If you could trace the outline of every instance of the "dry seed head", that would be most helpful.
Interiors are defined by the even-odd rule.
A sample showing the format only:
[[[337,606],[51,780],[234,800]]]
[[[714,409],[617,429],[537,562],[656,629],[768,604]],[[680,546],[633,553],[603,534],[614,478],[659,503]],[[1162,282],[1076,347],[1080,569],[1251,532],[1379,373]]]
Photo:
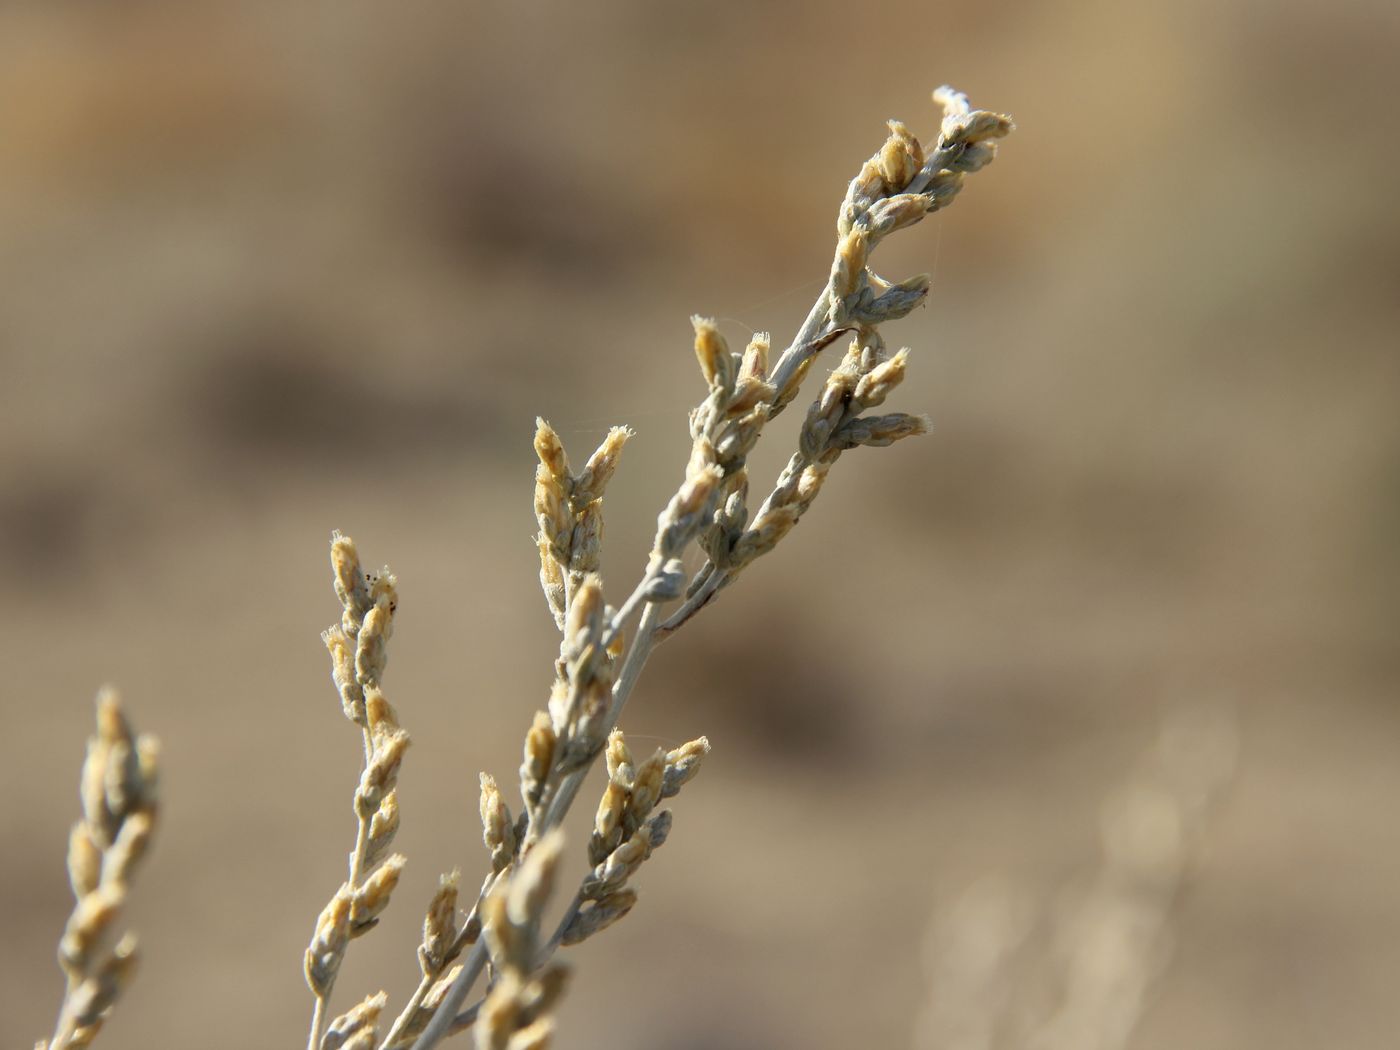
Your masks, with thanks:
[[[832,295],[839,301],[853,294],[859,286],[868,257],[869,245],[868,233],[864,230],[857,228],[848,233],[840,242],[834,261],[830,280]]]
[[[322,637],[331,655],[333,681],[342,700],[343,711],[348,719],[358,725],[365,726],[364,698],[362,688],[357,681],[354,663],[354,649],[342,626],[335,626],[322,633]]]
[[[648,833],[650,847],[649,852],[653,852],[661,847],[669,836],[673,825],[673,814],[667,809],[654,814],[649,818],[644,826],[644,830]]]
[[[830,467],[830,463],[818,463],[807,466],[800,474],[796,491],[796,500],[795,504],[803,513],[808,508],[819,492],[828,474]]]
[[[877,155],[866,162],[858,174],[849,185],[846,197],[838,213],[838,236],[845,237],[872,204],[883,196],[885,191],[885,182]]]
[[[59,961],[64,970],[71,976],[80,976],[88,972],[125,899],[125,886],[121,883],[108,883],[99,887],[79,900],[72,911],[59,944]]]
[[[609,780],[595,816],[594,833],[590,840],[589,852],[590,864],[600,864],[621,840],[621,822],[628,798],[628,790],[617,782]]]
[[[610,781],[630,789],[634,775],[634,765],[631,753],[625,739],[625,735],[621,729],[614,728],[609,734],[605,756],[606,767]]]
[[[160,745],[157,738],[148,734],[143,734],[137,737],[136,746],[137,765],[142,783],[142,806],[149,810],[154,810],[158,798]]]
[[[800,514],[796,508],[789,506],[776,506],[761,514],[755,521],[753,527],[744,532],[735,542],[731,555],[732,570],[736,570],[771,550],[794,526]]]
[[[74,824],[70,836],[67,860],[70,882],[75,898],[80,899],[93,891],[99,883],[102,865],[102,852],[93,840],[88,824],[81,821]]]
[[[910,133],[902,122],[892,120],[887,123],[891,133],[880,153],[878,161],[888,192],[897,193],[910,182],[923,166],[924,160],[923,151],[918,141]]]
[[[958,91],[950,85],[945,84],[933,90],[932,95],[933,100],[942,107],[947,118],[969,113],[971,109],[970,102],[967,95]]]
[[[374,995],[368,996],[353,1008],[333,1020],[328,1027],[320,1045],[320,1050],[350,1050],[352,1044],[351,1040],[363,1034],[368,1034],[373,1039],[377,1022],[387,1002],[387,993],[380,991]]]
[[[709,507],[724,476],[723,470],[715,465],[700,465],[693,462],[686,479],[658,518],[658,531],[654,554],[665,560],[678,557],[686,545],[706,522]]]
[[[964,147],[960,155],[951,163],[952,170],[963,173],[970,173],[978,171],[994,160],[997,153],[997,143],[991,139],[968,144]]]
[[[108,745],[120,742],[133,743],[134,736],[122,711],[118,693],[112,687],[103,687],[97,698],[97,738]]]
[[[134,740],[124,739],[109,743],[106,760],[104,787],[107,807],[118,822],[142,805],[143,783]]]
[[[392,892],[396,887],[407,859],[401,854],[393,854],[383,862],[353,894],[351,902],[350,923],[352,937],[358,937],[374,926],[378,917],[388,905]]]
[[[567,509],[567,489],[549,470],[543,463],[537,467],[534,497],[534,511],[540,530],[539,539],[559,561],[567,561],[569,536],[571,531],[571,519]]]
[[[875,325],[891,320],[896,320],[905,316],[926,300],[930,284],[930,277],[925,273],[891,284],[886,284],[883,292],[866,303],[864,299],[850,310],[850,321],[864,325]]]
[[[322,996],[328,993],[342,959],[350,934],[351,889],[346,883],[337,892],[318,917],[312,940],[306,952],[304,970],[308,985],[315,995]]]
[[[345,631],[352,636],[358,628],[359,622],[369,605],[368,590],[354,541],[337,531],[333,533],[330,553],[333,572],[335,592],[346,612]]]
[[[548,705],[548,712],[551,726],[559,734],[568,734],[571,715],[571,701],[572,695],[567,678],[556,678],[552,685]],[[568,674],[561,661],[557,670],[562,674]]]
[[[124,821],[113,845],[102,857],[100,881],[104,883],[127,883],[135,866],[147,850],[154,828],[154,818],[150,812],[135,812]]]
[[[799,441],[804,454],[811,459],[819,452],[826,434],[844,419],[859,379],[854,363],[853,355],[858,354],[858,346],[854,343],[852,349],[841,366],[829,375],[818,397],[809,408]],[[810,445],[816,452],[806,452]]]
[[[541,587],[558,628],[562,631],[564,624],[565,587],[562,569],[552,549],[550,542],[541,536],[537,541],[541,564],[540,575]]]
[[[483,1002],[474,1027],[474,1034],[477,1050],[507,1050],[510,1035],[519,1027],[521,980],[513,970],[508,969],[499,976]]]
[[[377,685],[369,684],[363,690],[367,726],[376,739],[382,735],[399,728],[395,710]]]
[[[570,469],[568,459],[562,442],[557,433],[547,421],[537,417],[534,441],[534,448],[541,465],[561,488],[568,485],[570,477]]]
[[[356,1032],[348,1037],[345,1042],[341,1044],[340,1050],[373,1050],[379,1037],[376,1028],[368,1028]],[[321,1050],[325,1050],[325,1045],[323,1041]]]
[[[537,972],[522,991],[521,1000],[528,1012],[535,1017],[541,1016],[551,1010],[562,997],[570,976],[569,966],[556,962],[548,965]]]
[[[109,846],[115,836],[119,821],[109,808],[106,789],[107,765],[111,750],[110,745],[95,736],[89,740],[87,754],[81,774],[81,796],[84,819],[97,845],[102,848]]]
[[[666,750],[658,748],[642,765],[637,768],[630,796],[627,815],[629,823],[638,824],[648,816],[661,797],[666,767]]]
[[[357,639],[355,662],[357,680],[362,686],[380,681],[383,673],[387,657],[387,642],[392,630],[391,615],[387,606],[381,604],[373,607],[365,615]]]
[[[675,796],[685,784],[697,774],[704,758],[709,754],[711,747],[707,738],[702,736],[668,752],[665,759],[666,765],[661,797],[668,798]]]
[[[567,650],[576,653],[601,634],[605,609],[601,581],[597,574],[588,574],[576,591],[568,613],[565,646]]]
[[[384,795],[370,821],[367,843],[363,863],[366,868],[372,868],[383,858],[399,827],[400,817],[395,790]]]
[[[455,965],[434,983],[423,1000],[422,1008],[431,1014],[440,1004],[463,969],[461,964]]]
[[[394,788],[404,753],[410,741],[409,735],[400,729],[387,731],[376,740],[371,758],[362,774],[355,800],[356,812],[364,819],[370,819],[386,794]]]
[[[562,593],[564,582],[561,565],[555,554],[550,542],[542,535],[537,538],[537,545],[541,559],[541,583],[547,597],[555,587]]]
[[[869,227],[872,237],[881,238],[899,230],[907,228],[921,221],[928,212],[930,203],[929,197],[925,194],[906,193],[894,196],[878,202],[870,210]]]
[[[751,411],[761,405],[771,402],[775,393],[773,386],[760,378],[746,377],[740,380],[734,395],[727,404],[726,411],[729,416],[738,416]],[[751,447],[753,440],[741,440],[737,443]],[[766,416],[762,416],[757,422],[766,421]]]
[[[695,332],[695,351],[703,376],[711,389],[729,390],[736,379],[736,370],[727,343],[719,332],[714,320],[695,315],[691,319]]]
[[[561,761],[573,769],[589,762],[599,749],[603,748],[606,729],[606,717],[611,696],[611,683],[610,668],[597,666],[598,661],[591,661],[588,666],[589,676],[578,684],[577,720]]]
[[[525,927],[538,921],[553,885],[563,850],[563,833],[556,827],[546,833],[529,852],[510,880],[507,895],[507,917],[516,927]]]
[[[529,958],[534,949],[529,929],[524,929],[511,922],[508,914],[507,887],[499,882],[482,901],[478,910],[483,932],[486,939],[493,965],[508,971]]]
[[[1014,129],[1014,124],[1008,116],[980,110],[963,115],[956,115],[945,118],[942,131],[944,141],[941,145],[957,143],[976,144],[986,140],[1004,137]]]
[[[396,610],[398,604],[397,581],[396,575],[390,571],[389,566],[385,566],[377,573],[372,575],[368,581],[369,593],[371,604],[384,607],[391,616]]]
[[[626,915],[637,902],[636,890],[624,887],[587,903],[575,916],[566,930],[561,943],[566,946],[575,945],[611,925]]]
[[[586,895],[595,898],[601,895],[599,891],[610,891],[620,887],[648,857],[652,849],[652,832],[650,826],[644,825],[631,837],[618,846],[596,870],[592,879],[585,880]]]
[[[129,934],[121,939],[112,952],[98,968],[96,973],[83,980],[69,1002],[74,1022],[81,1028],[96,1028],[130,981],[137,963],[136,939]]]
[[[864,445],[876,447],[887,446],[906,437],[921,435],[928,431],[930,424],[928,417],[898,413],[871,417],[859,417],[848,422],[832,437],[832,448],[846,449]]]
[[[422,943],[419,950],[420,965],[425,976],[431,976],[442,968],[457,934],[456,917],[460,872],[455,869],[451,873],[441,876],[438,889],[430,903],[425,916]]]
[[[866,408],[876,407],[884,401],[890,392],[902,382],[905,377],[909,352],[908,348],[902,348],[891,358],[878,364],[859,380],[854,392],[854,399]]]
[[[555,1028],[555,1023],[552,1018],[541,1017],[515,1032],[507,1042],[506,1050],[548,1050],[551,1044]]]
[[[932,179],[926,191],[926,195],[930,201],[928,209],[930,213],[946,207],[961,190],[964,183],[964,174],[959,171],[944,171]]]
[[[498,874],[512,861],[516,847],[516,840],[513,820],[495,779],[483,771],[480,775],[480,814],[483,825],[483,841],[491,855],[493,872]]]
[[[743,352],[739,376],[741,378],[765,379],[767,374],[771,341],[769,333],[763,332],[754,334]]]
[[[597,499],[581,507],[577,515],[570,542],[570,553],[569,568],[572,572],[585,573],[596,573],[600,565],[603,529],[602,500]]]
[[[809,356],[802,359],[794,370],[792,375],[777,394],[770,415],[775,415],[790,403],[799,392],[812,366],[815,356]]]
[[[619,426],[610,429],[608,434],[589,459],[583,471],[574,481],[572,500],[574,506],[580,507],[602,498],[605,489],[617,468],[623,446],[635,434],[629,427]]]
[[[542,711],[537,711],[530,729],[527,733],[524,746],[524,756],[520,771],[522,795],[528,800],[537,799],[552,765],[557,738],[556,733],[551,723],[550,715]]]

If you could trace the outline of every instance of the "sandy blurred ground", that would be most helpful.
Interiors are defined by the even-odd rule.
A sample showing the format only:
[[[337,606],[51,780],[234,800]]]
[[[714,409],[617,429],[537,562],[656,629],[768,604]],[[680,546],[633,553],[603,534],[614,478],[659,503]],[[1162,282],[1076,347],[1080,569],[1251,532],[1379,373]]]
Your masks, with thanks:
[[[547,415],[581,457],[613,422],[638,429],[608,499],[607,578],[629,588],[685,454],[684,409],[699,396],[686,317],[715,313],[736,342],[756,328],[790,335],[826,274],[836,201],[893,116],[930,135],[929,88],[949,80],[1021,128],[951,210],[888,245],[883,271],[935,274],[929,307],[886,332],[916,354],[895,407],[932,413],[933,437],[846,458],[804,528],[657,656],[625,723],[643,747],[709,733],[714,758],[676,807],[676,832],[642,875],[643,903],[628,921],[578,951],[560,1047],[699,1048],[932,1046],[915,1026],[932,994],[927,932],[983,879],[1008,878],[1044,899],[1097,866],[1099,807],[1176,709],[1233,711],[1239,764],[1170,916],[1171,960],[1146,999],[1132,1048],[1392,1048],[1400,1022],[1400,647],[1400,333],[1399,69],[1400,9],[1377,0],[1141,4],[519,3],[43,2],[0,7],[0,625],[6,733],[0,775],[0,1043],[21,1047],[50,1026],[61,988],[52,949],[69,905],[62,860],[95,687],[118,682],[136,722],[164,740],[166,819],[134,899],[146,964],[100,1046],[301,1046],[310,1009],[299,961],[316,912],[342,876],[358,742],[339,714],[317,632],[335,617],[324,546],[337,526],[399,573],[403,598],[386,686],[416,738],[401,785],[408,874],[383,929],[353,950],[337,989],[339,1006],[383,984],[399,1002],[412,985],[419,911],[442,869],[483,867],[473,800],[478,769],[512,777],[523,727],[547,690],[554,633],[536,588],[530,501],[532,418]],[[776,470],[794,421],[783,419],[759,464]]]

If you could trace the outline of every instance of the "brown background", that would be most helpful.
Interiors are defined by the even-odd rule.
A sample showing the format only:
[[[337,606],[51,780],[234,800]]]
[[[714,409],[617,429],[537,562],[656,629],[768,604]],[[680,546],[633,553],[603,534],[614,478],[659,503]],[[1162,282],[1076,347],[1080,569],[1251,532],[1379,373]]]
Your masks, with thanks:
[[[340,1008],[383,983],[399,1003],[412,984],[419,911],[442,869],[482,869],[474,796],[478,768],[512,778],[523,728],[546,692],[555,637],[534,581],[530,432],[536,413],[552,419],[580,460],[613,422],[638,430],[608,499],[607,580],[625,594],[685,455],[684,411],[699,396],[687,315],[713,313],[736,343],[754,328],[790,335],[825,276],[838,197],[895,115],[926,137],[936,125],[928,89],[949,80],[1021,127],[951,210],[892,242],[878,260],[888,274],[934,273],[929,306],[887,332],[916,355],[893,407],[932,414],[932,437],[844,459],[805,526],[657,656],[625,721],[641,748],[708,732],[716,753],[676,808],[676,833],[641,875],[642,905],[621,925],[578,951],[560,1047],[907,1047],[931,994],[924,932],[973,884],[1001,874],[1043,895],[1097,865],[1098,802],[1129,773],[1165,715],[1184,706],[1232,710],[1240,740],[1239,768],[1172,914],[1173,959],[1147,997],[1132,1048],[1394,1047],[1400,967],[1400,650],[1400,424],[1397,8],[1377,0],[1055,4],[239,3],[45,1],[0,9],[0,625],[5,723],[0,781],[0,1043],[22,1047],[50,1026],[61,988],[52,949],[69,906],[62,858],[95,687],[118,682],[137,723],[164,741],[166,816],[131,909],[147,961],[100,1046],[302,1046],[310,1006],[299,963],[316,912],[342,876],[359,745],[336,703],[317,632],[336,616],[324,548],[337,526],[400,574],[402,602],[386,687],[416,739],[401,782],[408,874],[383,929],[355,946],[337,989]],[[783,418],[758,469],[776,470],[795,420]]]

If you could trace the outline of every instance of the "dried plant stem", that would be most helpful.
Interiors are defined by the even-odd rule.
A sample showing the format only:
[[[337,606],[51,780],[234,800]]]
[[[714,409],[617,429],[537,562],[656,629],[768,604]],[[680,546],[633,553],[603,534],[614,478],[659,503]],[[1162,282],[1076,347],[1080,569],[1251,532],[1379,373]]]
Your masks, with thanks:
[[[307,1050],[335,1050],[352,1037],[358,1044],[374,1039],[377,1020],[387,997],[374,995],[334,1021],[328,1017],[329,1001],[349,942],[374,928],[396,885],[405,862],[401,854],[386,856],[399,824],[396,790],[397,776],[409,740],[381,687],[397,601],[396,579],[388,570],[365,572],[353,540],[338,533],[332,537],[331,558],[336,593],[342,604],[342,620],[323,634],[332,662],[332,678],[340,695],[344,716],[361,730],[364,764],[352,801],[356,822],[355,843],[349,856],[347,877],[319,915],[305,956],[304,973],[314,1001]]]
[[[436,977],[424,975],[399,1016],[395,1020],[379,1046],[379,1050],[386,1050],[397,1042],[413,1016],[422,1005],[428,993],[434,984]]]
[[[589,855],[595,866],[533,968],[545,963],[557,948],[626,913],[636,895],[622,887],[627,876],[669,832],[669,813],[648,820],[670,752],[636,765],[615,727],[652,649],[710,602],[750,562],[773,548],[806,511],[841,453],[859,446],[883,446],[927,429],[921,416],[869,414],[904,377],[907,350],[888,356],[878,325],[904,316],[924,300],[930,283],[925,275],[890,283],[868,267],[869,255],[882,239],[945,206],[960,191],[965,174],[978,170],[995,156],[995,141],[1012,130],[1008,117],[971,109],[966,97],[946,86],[933,94],[945,111],[937,145],[927,155],[902,123],[890,122],[890,138],[852,180],[838,215],[838,239],[828,281],[789,346],[769,368],[767,335],[758,335],[741,354],[731,352],[712,321],[694,317],[695,351],[709,390],[690,416],[692,454],[681,486],[659,517],[655,544],[643,577],[617,610],[605,613],[596,571],[601,529],[601,496],[628,431],[616,427],[582,473],[573,472],[559,436],[542,420],[538,422],[535,502],[542,588],[564,637],[549,715],[536,716],[542,744],[527,743],[521,783],[527,811],[512,855],[495,866],[498,881],[564,820],[608,735],[609,787],[600,807]],[[852,346],[807,412],[798,447],[755,515],[748,514],[746,461],[765,423],[793,401],[818,352],[848,331],[856,334]],[[479,939],[412,1050],[429,1050],[468,1018],[460,1012],[489,954],[485,937]],[[707,553],[706,562],[686,586],[682,556],[693,541]],[[494,858],[505,842],[499,818],[488,821],[485,801],[482,814]],[[639,606],[642,612],[624,652],[613,649]],[[661,614],[662,603],[683,599],[668,619]],[[610,681],[610,693],[603,711],[598,697]]]
[[[551,695],[526,732],[519,782],[523,811],[514,818],[494,776],[481,772],[480,815],[491,867],[468,914],[459,922],[459,869],[442,876],[426,910],[417,957],[422,979],[381,1041],[377,1030],[388,994],[372,994],[341,1015],[330,1018],[329,1003],[348,944],[376,926],[406,863],[389,849],[400,823],[395,784],[409,738],[380,687],[398,599],[394,575],[363,570],[353,540],[336,532],[330,556],[342,620],[323,634],[345,717],[360,728],[365,762],[353,798],[356,829],[347,875],[318,916],[303,960],[313,1001],[307,1050],[431,1050],[446,1036],[474,1025],[478,1050],[546,1050],[555,1029],[554,1011],[569,972],[554,956],[626,916],[638,900],[631,878],[671,833],[672,812],[661,806],[695,776],[711,746],[704,736],[635,756],[618,724],[654,648],[709,603],[752,562],[773,549],[809,509],[837,458],[854,447],[883,447],[927,430],[927,419],[899,412],[872,415],[904,377],[909,350],[888,353],[878,327],[919,307],[929,292],[927,274],[890,282],[867,265],[883,238],[948,205],[967,175],[989,164],[1012,122],[1001,114],[972,110],[966,97],[946,86],[933,93],[944,112],[937,145],[929,155],[901,122],[889,121],[889,138],[850,183],[837,217],[838,241],[826,285],[788,346],[770,367],[770,337],[759,332],[742,351],[731,351],[713,319],[693,317],[694,350],[707,389],[688,417],[692,447],[682,482],[658,516],[655,540],[641,580],[617,609],[606,605],[600,576],[604,493],[632,431],[614,426],[581,470],[571,468],[562,440],[547,422],[537,419],[534,505],[542,591],[561,635]],[[113,695],[103,694],[82,778],[83,818],[70,837],[69,876],[77,902],[58,948],[68,987],[53,1035],[39,1050],[83,1050],[92,1042],[136,965],[133,938],[109,944],[130,880],[155,826],[155,743],[133,736]],[[750,511],[747,461],[766,423],[793,402],[819,353],[846,332],[854,340],[807,410],[796,450],[756,512]],[[608,773],[585,850],[590,865],[552,934],[542,941],[543,918],[564,861],[562,825],[601,754]],[[462,1008],[489,962],[492,978],[481,1001]],[[692,544],[707,557],[689,581],[684,561]]]
[[[58,946],[58,961],[66,976],[66,990],[51,1039],[37,1044],[50,1050],[81,1050],[94,1040],[132,977],[137,961],[136,938],[129,932],[112,944],[136,869],[150,845],[157,817],[157,745],[152,737],[135,735],[124,715],[116,692],[106,688],[98,697],[95,735],[90,739],[80,781],[82,817],[74,826],[69,837],[68,872],[75,903]]]
[[[453,1020],[484,968],[487,956],[487,946],[484,938],[477,941],[463,963],[462,971],[442,1001],[432,1019],[413,1045],[413,1050],[425,1050],[434,1046],[449,1034]]]
[[[549,941],[545,945],[536,961],[536,967],[542,966],[551,959],[554,954],[562,944],[569,927],[579,913],[583,903],[582,891],[576,893],[557,926]]]
[[[644,607],[643,613],[613,689],[611,703],[605,720],[605,735],[617,726],[624,708],[656,643],[660,609],[658,603],[648,602]],[[541,833],[559,826],[564,819],[596,758],[596,754],[588,760],[588,764],[568,775],[561,784],[543,822]]]
[[[318,1050],[324,1031],[329,994],[329,990],[324,994],[315,995],[313,1011],[307,1050]]]
[[[660,612],[659,603],[647,601],[613,689],[604,735],[615,727],[657,640]],[[486,943],[483,937],[474,944],[464,963],[463,969],[443,999],[433,1018],[413,1045],[412,1050],[429,1050],[454,1031],[453,1025],[462,1006],[484,967],[487,953]],[[597,757],[596,752],[582,768],[568,774],[560,783],[537,829],[527,832],[527,839],[541,835],[562,823],[577,796],[583,782]],[[547,961],[562,941],[568,922],[577,914],[579,901],[576,897],[563,923],[551,939],[546,952],[537,965]],[[385,1048],[392,1044],[386,1039]]]
[[[357,827],[355,844],[349,858],[347,885],[352,893],[362,887],[370,839],[370,829],[373,812],[357,809]],[[308,1038],[307,1050],[319,1050],[325,1031],[329,1001],[334,988],[337,971],[332,971],[321,989],[314,991],[313,1011]],[[368,725],[362,725],[362,730],[366,767],[372,761],[374,742]]]
[[[823,330],[829,305],[828,290],[824,289],[822,295],[815,301],[811,310],[788,349],[782,354],[774,367],[773,374],[769,382],[778,390],[782,390],[795,376],[799,368],[842,335],[853,330],[850,325],[835,325]]]

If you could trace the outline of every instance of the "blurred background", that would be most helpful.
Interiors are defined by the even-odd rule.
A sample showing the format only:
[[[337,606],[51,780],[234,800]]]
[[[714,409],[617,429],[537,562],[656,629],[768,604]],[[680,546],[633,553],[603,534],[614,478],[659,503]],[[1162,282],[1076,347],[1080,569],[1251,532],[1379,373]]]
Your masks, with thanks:
[[[1130,1046],[1142,1050],[1393,1046],[1400,1019],[1400,645],[1400,204],[1397,195],[1400,8],[1377,0],[1026,4],[523,2],[289,4],[48,0],[0,7],[0,628],[6,734],[0,772],[0,1043],[25,1047],[51,1027],[62,989],[53,948],[70,906],[63,860],[96,687],[119,684],[134,722],[163,740],[164,824],[133,896],[146,962],[99,1046],[302,1046],[311,1008],[300,961],[317,912],[343,877],[360,741],[341,714],[318,633],[338,616],[325,552],[334,527],[399,574],[402,599],[385,687],[415,739],[400,785],[407,873],[380,931],[351,948],[334,1006],[384,986],[399,1004],[415,984],[417,930],[440,871],[485,869],[475,805],[478,769],[512,782],[524,727],[547,694],[557,637],[536,584],[530,436],[537,413],[553,421],[580,463],[613,423],[637,429],[608,495],[605,576],[615,597],[630,589],[686,455],[685,411],[702,394],[687,317],[711,313],[736,345],[758,328],[784,344],[823,285],[844,185],[898,117],[927,141],[938,125],[928,91],[946,80],[1020,125],[951,209],[890,241],[875,262],[890,277],[932,273],[929,305],[885,332],[915,358],[891,408],[931,414],[932,436],[843,458],[805,525],[656,655],[624,723],[642,750],[708,733],[715,753],[676,806],[676,832],[640,875],[641,904],[629,919],[578,950],[557,1046],[645,1048]],[[771,477],[792,447],[795,413],[771,427],[754,476]]]

